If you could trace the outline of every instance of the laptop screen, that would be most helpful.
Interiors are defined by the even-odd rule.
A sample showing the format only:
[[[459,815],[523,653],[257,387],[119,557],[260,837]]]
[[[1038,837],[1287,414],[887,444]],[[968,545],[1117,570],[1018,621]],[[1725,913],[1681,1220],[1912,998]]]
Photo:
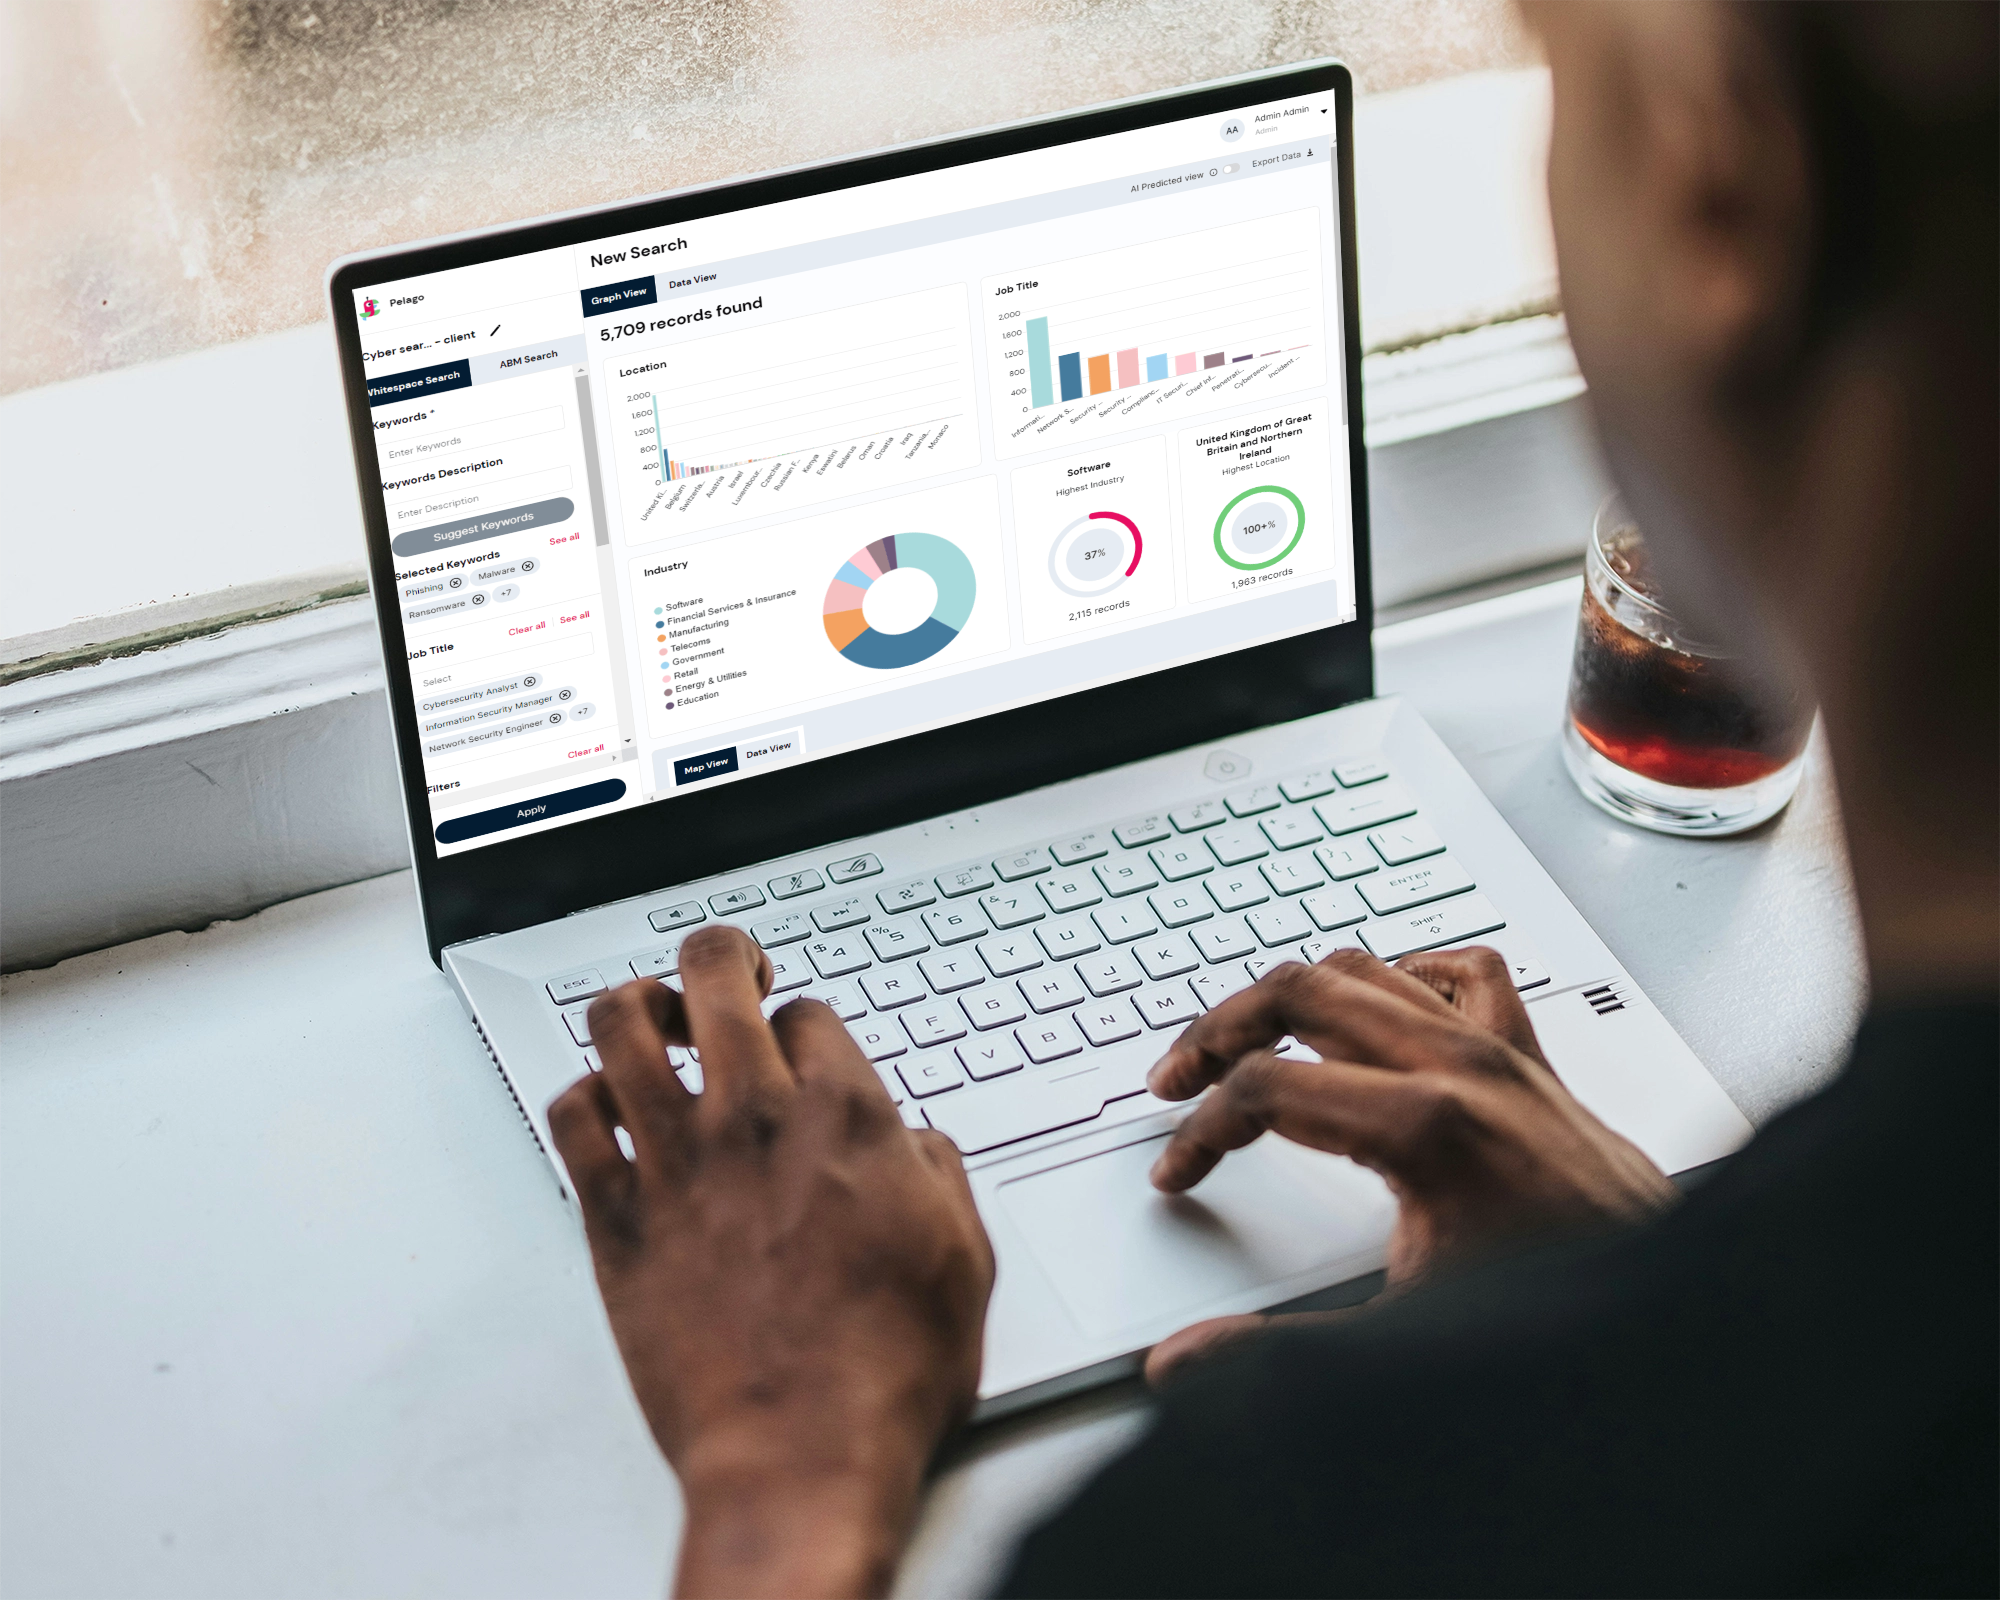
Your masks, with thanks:
[[[792,768],[803,785],[820,759],[1332,626],[1357,616],[1331,90],[1112,133],[635,231],[607,212],[602,236],[352,290],[435,849],[440,857]]]

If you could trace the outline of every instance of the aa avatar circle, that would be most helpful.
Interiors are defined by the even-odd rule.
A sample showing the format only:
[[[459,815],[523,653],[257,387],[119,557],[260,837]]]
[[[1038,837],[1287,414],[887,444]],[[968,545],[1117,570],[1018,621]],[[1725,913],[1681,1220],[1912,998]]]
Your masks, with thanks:
[[[1269,485],[1243,490],[1224,507],[1215,524],[1214,544],[1217,555],[1228,565],[1242,571],[1259,571],[1273,566],[1290,556],[1302,537],[1305,518],[1304,506],[1298,496],[1285,488]]]
[[[1137,571],[1144,545],[1139,529],[1131,519],[1114,512],[1098,512],[1074,520],[1059,535],[1050,548],[1049,577],[1059,590],[1080,598],[1095,598],[1111,592]]]
[[[916,665],[938,654],[957,637],[970,616],[976,593],[976,577],[970,560],[954,543],[934,534],[912,532],[887,536],[856,551],[843,563],[830,584],[823,603],[823,624],[829,641],[841,655],[858,666],[884,670]],[[930,615],[915,628],[895,634],[870,627],[862,611],[866,594],[875,582],[901,567],[923,572],[935,585],[936,599]]]

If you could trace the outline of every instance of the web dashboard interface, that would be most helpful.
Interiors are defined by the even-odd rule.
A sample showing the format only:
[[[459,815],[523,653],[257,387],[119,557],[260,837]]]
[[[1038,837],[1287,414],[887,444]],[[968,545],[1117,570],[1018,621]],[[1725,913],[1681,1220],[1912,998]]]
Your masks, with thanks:
[[[1332,92],[1066,143],[633,233],[607,215],[605,237],[371,287],[353,294],[436,847],[446,855],[1326,627],[1356,617]]]

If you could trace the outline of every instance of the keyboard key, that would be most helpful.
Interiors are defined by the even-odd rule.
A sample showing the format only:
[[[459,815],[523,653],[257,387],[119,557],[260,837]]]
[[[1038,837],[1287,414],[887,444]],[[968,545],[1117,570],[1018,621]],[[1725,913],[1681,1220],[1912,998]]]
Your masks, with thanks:
[[[1170,881],[1179,881],[1212,871],[1214,861],[1207,851],[1196,846],[1178,845],[1155,846],[1148,851],[1148,857],[1163,879]]]
[[[924,1098],[964,1086],[966,1079],[960,1063],[950,1051],[937,1050],[897,1064],[897,1071],[913,1097]]]
[[[1183,975],[1198,969],[1201,961],[1186,938],[1177,936],[1165,936],[1141,941],[1130,948],[1148,978],[1158,981]]]
[[[1260,872],[1273,891],[1281,895],[1298,894],[1324,885],[1327,879],[1310,856],[1300,856],[1266,861],[1260,864]]]
[[[982,941],[975,947],[993,975],[1003,978],[1043,965],[1042,949],[1028,935],[998,936]]]
[[[1138,848],[1170,838],[1171,831],[1166,814],[1153,813],[1121,822],[1113,828],[1113,835],[1120,844],[1128,848]]]
[[[1120,943],[1158,932],[1158,924],[1141,902],[1135,905],[1118,907],[1102,907],[1091,914],[1104,939],[1111,943]]]
[[[815,926],[822,932],[831,932],[869,922],[871,914],[866,901],[859,897],[852,897],[815,907],[811,914]]]
[[[1086,873],[1070,876],[1059,876],[1046,879],[1037,886],[1052,912],[1059,914],[1100,904],[1104,896],[1094,877]]]
[[[908,1048],[904,1035],[886,1018],[869,1018],[862,1021],[848,1023],[848,1030],[870,1062],[874,1062],[905,1054]]]
[[[1306,895],[1300,904],[1321,931],[1329,931],[1359,923],[1369,914],[1353,884],[1339,884],[1319,892]]]
[[[564,1022],[575,1043],[580,1046],[586,1046],[592,1043],[587,1016],[588,1005],[576,1005],[562,1012]]]
[[[1353,788],[1369,784],[1387,778],[1388,768],[1378,757],[1369,757],[1334,763],[1333,772],[1343,786]]]
[[[1333,880],[1349,879],[1378,870],[1379,862],[1372,851],[1359,842],[1325,844],[1314,850],[1313,857]]]
[[[663,979],[678,972],[679,943],[631,957],[628,965],[635,978]]]
[[[1245,919],[1260,942],[1268,949],[1297,942],[1314,934],[1314,926],[1297,901],[1283,901],[1248,912]]]
[[[1551,980],[1549,972],[1538,954],[1525,938],[1511,930],[1505,930],[1501,938],[1473,940],[1472,945],[1484,945],[1497,951],[1507,963],[1516,991],[1524,991],[1547,985]],[[1469,946],[1451,946],[1450,948],[1464,948]]]
[[[1281,782],[1279,788],[1286,798],[1294,802],[1304,802],[1335,792],[1336,782],[1329,769],[1318,769]]]
[[[1279,792],[1274,786],[1265,785],[1242,791],[1225,797],[1225,803],[1232,816],[1242,819],[1276,809],[1282,801]]]
[[[1226,867],[1238,865],[1261,858],[1269,853],[1269,847],[1261,831],[1254,826],[1219,828],[1207,835],[1207,845],[1220,864]]]
[[[775,995],[802,988],[812,981],[813,975],[806,962],[795,950],[779,955],[771,956],[773,977],[770,994]]]
[[[955,1004],[934,1002],[927,1005],[914,1007],[901,1013],[900,1022],[918,1048],[928,1048],[965,1037],[967,1030],[964,1015]]]
[[[1169,816],[1174,828],[1181,833],[1195,832],[1219,824],[1228,819],[1228,812],[1222,801],[1215,799],[1200,802],[1170,811]]]
[[[899,970],[869,972],[859,980],[872,1005],[878,1010],[887,1010],[929,998],[920,971],[913,969]]]
[[[1270,892],[1261,874],[1254,872],[1224,872],[1209,880],[1205,887],[1220,909],[1226,912],[1235,911],[1270,899]]]
[[[1195,1019],[1201,1010],[1190,989],[1183,986],[1171,985],[1145,991],[1132,997],[1133,1005],[1142,1022],[1150,1029],[1177,1027]]]
[[[1039,1014],[1048,1013],[1079,1004],[1085,997],[1081,982],[1071,968],[1064,966],[1051,968],[1017,980],[1021,993],[1030,1007]]]
[[[1362,939],[1373,953],[1387,962],[1413,952],[1463,940],[1504,927],[1506,923],[1485,895],[1471,892],[1425,908],[1400,913],[1364,924],[1360,931]]]
[[[889,961],[922,954],[932,947],[920,924],[914,920],[889,924],[873,924],[863,930],[869,944],[879,959]]]
[[[993,930],[975,905],[947,906],[922,912],[922,920],[935,945],[945,946],[985,936]]]
[[[1252,983],[1259,981],[1271,970],[1287,961],[1296,959],[1296,952],[1281,952],[1268,956],[1255,956],[1244,959],[1243,968]]]
[[[796,912],[783,917],[753,923],[749,930],[753,939],[767,951],[780,946],[809,938],[814,931],[813,923],[804,912]]]
[[[1226,998],[1251,986],[1253,980],[1242,967],[1224,967],[1195,975],[1187,981],[1202,1010],[1209,1010]]]
[[[872,959],[859,940],[850,936],[815,940],[803,948],[821,978],[826,979],[845,976],[872,966]]]
[[[827,875],[836,885],[883,873],[884,868],[878,854],[865,853],[830,864],[827,869]]]
[[[1186,891],[1162,890],[1147,897],[1148,904],[1165,927],[1178,928],[1203,920],[1213,915],[1213,904],[1198,887]]]
[[[1067,1016],[1053,1016],[1015,1029],[1015,1038],[1033,1063],[1043,1064],[1077,1054],[1084,1048],[1084,1042],[1075,1025]]]
[[[657,932],[667,932],[677,928],[688,927],[705,920],[706,912],[699,902],[689,901],[652,911],[648,915],[649,925]]]
[[[941,1096],[930,1108],[930,1122],[968,1156],[1057,1129],[1090,1122],[1105,1114],[1106,1107],[1144,1094],[1144,1075],[1149,1063],[1138,1053],[1120,1053],[1095,1058],[1088,1066],[1052,1074],[1026,1074],[1009,1078],[977,1094]],[[1142,1104],[1159,1110],[1159,1103],[1147,1099]]]
[[[1079,918],[1062,923],[1049,924],[1036,929],[1037,938],[1052,959],[1061,960],[1087,955],[1101,948],[1101,941],[1096,928],[1088,919]]]
[[[1259,825],[1272,847],[1281,851],[1294,850],[1317,842],[1325,836],[1310,811],[1295,811],[1280,816],[1264,818]]]
[[[1357,929],[1350,927],[1323,937],[1307,940],[1300,947],[1300,956],[1309,965],[1316,964],[1334,951],[1340,949],[1366,949],[1359,936]]]
[[[815,999],[825,1004],[844,1021],[854,1021],[867,1014],[867,1006],[856,985],[849,982],[810,988],[802,998]]]
[[[1045,911],[1039,897],[1023,891],[1000,890],[980,896],[978,904],[996,929],[1010,929],[1043,919]]]
[[[968,1041],[957,1046],[955,1053],[964,1069],[973,1079],[983,1082],[1022,1070],[1026,1060],[1011,1035],[1003,1034],[993,1037]]]
[[[602,1072],[602,1063],[597,1051],[593,1048],[585,1048],[582,1058],[587,1069],[591,1072]]]
[[[877,892],[876,899],[885,913],[895,914],[935,904],[937,897],[930,879],[918,878],[888,886]]]
[[[1116,861],[1099,863],[1093,870],[1106,893],[1115,898],[1151,889],[1158,885],[1160,879],[1144,857],[1127,857]]]
[[[1052,862],[1047,850],[1037,847],[995,859],[993,867],[1003,881],[1013,882],[1052,870]]]
[[[1240,918],[1230,917],[1199,927],[1192,932],[1191,938],[1203,957],[1212,964],[1251,955],[1257,948],[1257,943],[1251,936]]]
[[[961,995],[958,1002],[973,1027],[983,1031],[1023,1021],[1027,1014],[1027,1006],[1017,991],[1008,986],[999,986]]]
[[[1065,866],[1072,866],[1094,860],[1107,854],[1110,847],[1110,841],[1106,835],[1093,831],[1050,845],[1050,852],[1058,863]]]
[[[710,897],[708,903],[718,916],[758,908],[766,903],[764,892],[755,885],[745,885]]]
[[[1120,1003],[1106,1003],[1099,1006],[1079,1008],[1074,1014],[1074,1021],[1091,1045],[1101,1048],[1139,1035],[1140,1026],[1130,1008]]]
[[[1076,963],[1076,971],[1094,998],[1102,998],[1137,988],[1142,980],[1128,953],[1109,951]]]
[[[989,868],[982,864],[974,864],[952,872],[939,874],[935,880],[938,890],[949,899],[993,888],[995,879]]]
[[[817,870],[804,869],[768,881],[767,886],[773,899],[783,900],[822,890],[825,886],[825,880]]]
[[[901,1106],[905,1105],[909,1098],[906,1088],[892,1066],[877,1064],[875,1069],[882,1084],[894,1104]]]
[[[1389,782],[1360,792],[1322,799],[1312,808],[1330,834],[1339,835],[1379,826],[1415,814],[1415,803],[1399,783]]]
[[[971,951],[952,953],[940,951],[923,957],[918,964],[933,992],[939,994],[952,993],[984,982],[988,973]]]
[[[608,986],[598,969],[591,968],[576,971],[548,980],[545,986],[550,998],[558,1004],[589,1000],[605,992]]]
[[[1365,838],[1387,865],[1396,866],[1443,852],[1446,846],[1432,826],[1419,818],[1370,832]]]
[[[1438,855],[1361,880],[1356,886],[1372,911],[1383,916],[1473,889],[1474,882],[1469,872],[1450,855]]]

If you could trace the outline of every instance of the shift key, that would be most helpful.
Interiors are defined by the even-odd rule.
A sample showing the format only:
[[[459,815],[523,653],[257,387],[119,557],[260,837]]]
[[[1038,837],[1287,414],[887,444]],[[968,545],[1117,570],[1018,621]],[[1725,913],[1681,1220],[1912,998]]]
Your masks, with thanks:
[[[1469,938],[1505,927],[1505,920],[1484,894],[1465,894],[1440,903],[1370,921],[1358,930],[1363,941],[1378,958],[1389,961],[1410,953]]]

